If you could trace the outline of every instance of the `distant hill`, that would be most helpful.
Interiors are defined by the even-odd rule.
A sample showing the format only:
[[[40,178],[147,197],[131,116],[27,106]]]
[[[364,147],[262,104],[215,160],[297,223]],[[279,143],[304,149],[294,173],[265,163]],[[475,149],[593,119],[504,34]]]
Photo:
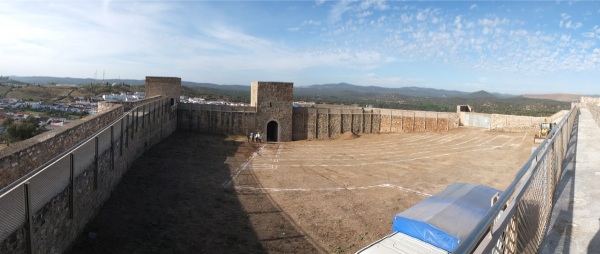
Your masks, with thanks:
[[[389,88],[374,86],[361,86],[345,83],[339,83],[335,84],[327,84],[304,86],[294,87],[294,93],[300,95],[317,94],[321,96],[331,96],[340,93],[358,93],[374,95],[377,94],[396,94],[414,97],[449,97],[472,98],[479,96],[483,96],[485,95],[478,92],[474,93],[464,92],[460,91],[430,88],[414,87]],[[516,95],[493,93],[484,92],[491,97],[504,98],[508,98],[515,97]]]
[[[436,89],[432,88],[413,87],[390,88],[374,86],[362,86],[345,83],[339,83],[335,84],[318,84],[307,86],[298,86],[294,87],[294,91],[295,95],[304,96],[310,95],[329,96],[337,96],[341,94],[345,96],[373,95],[382,94],[395,94],[414,97],[451,97],[474,98],[479,98],[488,96],[500,98],[506,98],[515,97],[514,95],[510,95],[495,93],[490,93],[483,91],[471,93],[453,90]],[[56,77],[40,76],[31,76],[27,77],[17,76],[10,76],[10,79],[26,83],[43,85],[52,84],[79,85],[86,85],[94,83],[122,83],[130,85],[144,85],[146,80],[124,79],[105,79],[103,80],[87,78]],[[237,91],[241,92],[245,91],[249,91],[249,85],[222,85],[211,83],[202,83],[187,81],[182,81],[182,85],[191,88],[205,88],[209,90],[220,90]]]
[[[389,88],[374,86],[361,86],[345,83],[338,83],[336,84],[328,84],[304,86],[295,87],[293,92],[301,94],[314,94],[327,95],[340,92],[350,92],[372,94],[386,94],[393,93],[416,97],[460,97],[467,96],[469,93],[459,91],[438,89],[429,88],[413,87]]]
[[[78,85],[88,85],[94,83],[110,83],[108,84],[117,83],[124,83],[130,85],[145,85],[145,80],[125,79],[100,79],[82,78],[60,77],[36,76],[27,77],[15,76],[10,76],[10,79],[22,82],[33,84],[38,84],[42,85],[55,84]],[[248,90],[249,86],[237,85],[221,85],[209,83],[201,83],[186,81],[182,81],[182,85],[192,88],[196,88],[196,87],[217,89],[230,90]]]
[[[106,79],[104,80],[100,79],[82,78],[60,77],[36,76],[30,76],[26,77],[18,76],[10,76],[11,79],[32,84],[38,84],[43,85],[54,84],[77,85],[88,85],[94,83],[110,83],[108,84],[117,83],[124,83],[130,85],[144,85],[146,81],[142,80],[122,79]]]
[[[467,98],[496,98],[496,96],[488,92],[482,90],[480,91],[468,94]]]
[[[583,96],[588,96],[590,95],[572,94],[526,94],[522,96],[526,98],[539,99],[545,99],[558,101],[569,102],[574,102],[579,101],[579,99]],[[591,96],[594,97],[596,96]]]

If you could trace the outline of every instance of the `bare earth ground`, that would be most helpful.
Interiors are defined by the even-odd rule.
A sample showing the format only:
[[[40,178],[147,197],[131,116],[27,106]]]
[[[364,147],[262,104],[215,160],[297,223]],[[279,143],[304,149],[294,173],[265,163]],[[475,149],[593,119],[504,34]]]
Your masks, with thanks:
[[[491,132],[476,128],[461,128],[445,133],[410,133],[353,135],[348,133],[335,140],[261,144],[245,142],[244,138],[216,136],[179,132],[147,152],[130,169],[96,218],[91,222],[68,253],[351,253],[390,233],[393,216],[443,189],[454,182],[480,183],[503,190],[513,179],[515,174],[529,157],[534,144],[532,133]]]

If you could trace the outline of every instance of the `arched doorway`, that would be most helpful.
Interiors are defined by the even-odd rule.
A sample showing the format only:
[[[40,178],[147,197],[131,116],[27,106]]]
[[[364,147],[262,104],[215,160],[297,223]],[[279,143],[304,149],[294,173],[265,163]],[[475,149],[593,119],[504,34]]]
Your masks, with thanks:
[[[278,123],[275,121],[270,121],[267,125],[267,142],[277,142],[278,140]]]

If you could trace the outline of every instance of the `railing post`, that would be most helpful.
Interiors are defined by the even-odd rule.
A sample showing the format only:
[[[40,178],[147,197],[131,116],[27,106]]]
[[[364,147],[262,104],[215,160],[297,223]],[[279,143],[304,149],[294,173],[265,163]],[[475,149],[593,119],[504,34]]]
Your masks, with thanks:
[[[120,141],[119,146],[120,150],[119,152],[119,156],[122,156],[123,154],[123,143],[124,127],[124,118],[121,118],[120,123],[121,126],[120,131]]]
[[[139,122],[139,107],[137,107],[136,110],[135,125],[135,132],[139,131],[138,130]]]
[[[131,123],[128,123],[130,127],[129,126],[128,133],[130,132],[131,134],[131,139],[135,138],[134,137],[134,122],[135,118],[134,116],[134,112],[132,112],[131,115]]]
[[[74,173],[74,154],[70,152],[69,157],[69,168],[70,172],[69,189],[69,219],[73,219],[74,217],[74,194],[75,190],[74,181],[75,176]]]
[[[31,210],[30,201],[29,188],[30,182],[27,182],[23,185],[24,189],[24,196],[25,220],[26,228],[25,226],[26,248],[27,254],[32,254],[33,252],[33,231],[32,214]]]
[[[95,158],[95,166],[93,174],[94,174],[93,186],[94,190],[97,190],[98,188],[98,181],[99,163],[99,138],[96,136],[94,139]]]
[[[146,111],[146,105],[142,105],[142,130],[145,128],[146,116],[145,109]]]
[[[110,148],[111,166],[111,170],[114,170],[114,125],[111,125],[110,128]]]

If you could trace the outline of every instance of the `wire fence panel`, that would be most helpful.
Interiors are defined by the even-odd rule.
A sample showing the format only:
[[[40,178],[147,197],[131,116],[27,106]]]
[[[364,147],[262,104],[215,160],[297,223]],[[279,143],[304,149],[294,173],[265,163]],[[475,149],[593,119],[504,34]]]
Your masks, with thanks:
[[[54,197],[65,189],[69,185],[70,173],[70,156],[67,154],[47,167],[46,169],[41,171],[29,180],[30,182],[30,191],[32,212],[36,212],[46,204]]]
[[[66,151],[61,155],[50,160],[46,164],[35,169],[26,176],[0,191],[0,241],[3,241],[17,230],[22,227],[26,221],[25,201],[24,192],[24,184],[29,181],[29,199],[31,212],[34,214],[67,188],[70,184],[71,154],[73,155],[73,164],[74,176],[80,175],[83,171],[94,163],[95,159],[95,137],[98,137],[98,149],[100,153],[110,149],[111,143],[111,128],[108,126],[97,134],[91,136],[77,146],[73,147]],[[144,113],[141,106],[127,113],[123,116],[125,125],[123,126],[124,130],[131,132],[132,137],[135,130],[136,124],[143,125]],[[119,140],[121,131],[121,118],[115,122],[113,129],[114,140]],[[163,114],[168,113],[167,109],[168,100],[161,100],[162,104],[154,104],[154,108],[162,110]],[[145,106],[146,116],[150,110],[150,106]],[[170,110],[176,110],[178,106],[173,106]],[[151,121],[148,117],[147,121]]]
[[[99,134],[98,133],[99,145],[99,154],[101,154],[105,151],[110,148],[111,144],[111,132],[110,128],[107,128]]]
[[[453,252],[457,253],[537,253],[539,247],[542,242],[550,217],[553,204],[554,193],[559,182],[566,154],[568,150],[574,123],[579,110],[574,107],[549,134],[549,138],[542,142],[518,173],[511,185],[505,190],[484,218],[475,229]]]
[[[2,241],[19,228],[22,227],[25,222],[25,205],[23,184],[20,184],[10,191],[1,196],[0,197],[0,211],[2,211],[2,215],[0,217],[0,241]]]
[[[115,142],[115,143],[120,139],[121,131],[121,123],[122,122],[118,121],[113,124],[113,132],[114,134],[113,139]]]
[[[87,141],[73,151],[74,157],[74,170],[75,176],[77,176],[94,163],[95,159],[95,138]]]

